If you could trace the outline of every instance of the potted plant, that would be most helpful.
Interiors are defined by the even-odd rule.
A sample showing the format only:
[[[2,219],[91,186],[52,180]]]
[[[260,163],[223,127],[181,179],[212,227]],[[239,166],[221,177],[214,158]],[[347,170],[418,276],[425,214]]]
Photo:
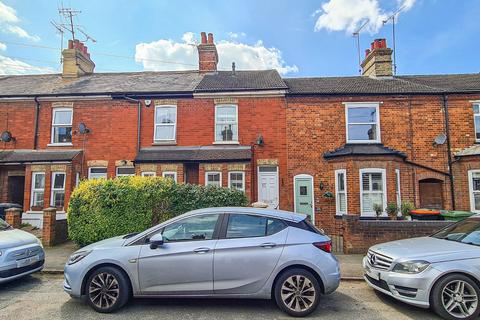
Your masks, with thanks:
[[[412,202],[407,201],[403,201],[401,204],[401,208],[400,209],[402,216],[406,219],[410,217],[410,211],[414,210],[415,208],[415,207]]]
[[[388,204],[386,208],[386,211],[390,219],[391,220],[395,220],[397,216],[398,212],[398,208],[396,204],[397,203],[392,202]]]
[[[373,205],[373,210],[375,211],[377,218],[379,218],[383,212],[383,206],[380,204],[377,203]]]

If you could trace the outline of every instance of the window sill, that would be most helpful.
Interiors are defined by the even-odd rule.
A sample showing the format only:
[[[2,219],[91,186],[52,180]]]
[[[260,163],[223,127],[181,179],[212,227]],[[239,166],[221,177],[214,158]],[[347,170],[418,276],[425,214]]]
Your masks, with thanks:
[[[237,141],[216,141],[211,144],[215,145],[237,145],[241,144]]]
[[[171,141],[154,141],[152,144],[152,146],[156,146],[169,145],[177,145],[177,141],[173,140]]]
[[[346,144],[380,144],[383,142],[376,140],[347,140]]]
[[[69,147],[74,145],[71,143],[50,143],[46,145],[48,146],[46,147]]]

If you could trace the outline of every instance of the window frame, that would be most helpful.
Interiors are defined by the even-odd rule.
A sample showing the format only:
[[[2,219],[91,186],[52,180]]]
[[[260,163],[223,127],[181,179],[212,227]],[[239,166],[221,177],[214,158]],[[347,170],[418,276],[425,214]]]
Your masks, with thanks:
[[[166,171],[162,172],[162,177],[165,178],[166,178],[166,175],[174,175],[174,178],[173,179],[176,184],[177,182],[177,178],[178,176],[176,171]]]
[[[273,236],[284,230],[288,227],[288,224],[282,219],[274,217],[264,215],[260,215],[252,213],[234,212],[230,212],[225,215],[224,221],[222,230],[219,238],[225,240],[248,239],[252,239]],[[234,215],[247,216],[251,216],[255,217],[264,218],[266,222],[265,227],[265,234],[257,236],[239,237],[227,237],[230,218]],[[275,220],[280,222],[284,225],[283,229],[275,233],[268,235],[268,220]]]
[[[337,169],[339,170],[335,170],[335,188],[336,208],[336,214],[338,215],[342,215],[347,214],[348,210],[348,202],[347,181],[347,176],[346,169]],[[345,193],[345,211],[341,211],[340,208],[340,199],[338,195],[341,193]],[[343,191],[339,191],[339,174],[343,174],[344,180],[344,189]]]
[[[178,109],[176,104],[166,104],[164,105],[155,105],[154,116],[154,128],[153,137],[154,143],[171,142],[176,142],[177,132]],[[167,124],[157,123],[157,110],[161,108],[174,108],[175,110],[175,122],[172,124],[170,123]],[[173,139],[159,139],[156,137],[157,127],[160,126],[172,126],[173,124],[174,129]]]
[[[369,212],[364,211],[363,204],[363,193],[364,195],[363,186],[363,173],[382,173],[382,186],[383,202],[382,200],[383,210],[382,215],[384,216],[386,215],[387,197],[387,192],[386,173],[386,169],[382,168],[365,168],[359,170],[360,194],[360,209],[361,207],[360,215],[364,217],[375,217],[376,214],[375,211]],[[372,193],[372,191],[368,191],[368,193]],[[379,193],[378,191],[374,193]],[[373,205],[372,208],[373,210]]]
[[[478,116],[480,119],[480,102],[474,102],[472,105],[473,112],[474,128],[475,140],[476,142],[480,142],[480,138],[477,138],[477,132],[480,132],[476,130],[480,130],[480,128],[477,128],[476,119]],[[479,111],[478,113],[475,113],[475,109],[476,105],[478,107]]]
[[[65,145],[67,146],[72,145],[72,141],[66,142],[56,142],[54,141],[55,137],[55,128],[64,127],[71,127],[72,131],[72,134],[73,135],[73,112],[73,107],[56,107],[52,109],[51,134],[51,137],[50,144],[58,146]],[[55,124],[55,113],[59,111],[70,111],[71,115],[69,124]],[[73,136],[72,139],[73,141]]]
[[[46,172],[42,171],[34,171],[36,172],[32,172],[31,186],[30,205],[30,209],[34,207],[37,207],[37,205],[34,205],[35,198],[34,196],[35,192],[43,191],[43,204],[42,208],[46,207],[45,206],[45,196],[46,176]],[[43,175],[44,177],[44,184],[43,188],[39,189],[40,188],[35,188],[36,176],[39,175]]]
[[[229,171],[228,174],[228,187],[231,189],[238,190],[240,191],[245,192],[246,188],[245,183],[245,173],[244,171],[240,171],[236,170],[237,171]],[[231,180],[231,176],[232,172],[234,174],[241,174],[242,176],[242,188],[240,189],[232,188],[231,184],[232,178]]]
[[[396,182],[395,189],[395,193],[397,206],[398,212],[400,212],[402,200],[401,193],[401,180],[400,169],[395,169],[395,184]]]
[[[470,207],[470,211],[476,213],[480,213],[480,209],[475,209],[474,193],[473,186],[473,174],[475,173],[479,173],[480,175],[480,169],[471,169],[473,170],[468,170],[468,177],[469,195]]]
[[[108,169],[107,167],[99,166],[95,166],[93,167],[89,167],[88,170],[88,179],[108,179]],[[105,177],[92,178],[91,176],[92,172],[90,171],[93,169],[105,169]],[[96,172],[95,174],[97,174]]]
[[[57,207],[55,206],[54,197],[54,191],[63,191],[65,197],[66,176],[67,176],[65,171],[54,171],[56,172],[52,172],[51,189],[50,201],[50,205],[53,207],[60,208],[64,208],[65,206],[65,198],[63,206],[59,207]],[[56,188],[54,187],[55,177],[58,174],[62,174],[64,175],[63,186],[62,188]]]
[[[118,166],[120,167],[116,167],[115,176],[118,177],[123,177],[134,176],[136,175],[135,171],[135,167],[133,166]],[[133,169],[133,174],[120,174],[118,173],[119,169],[123,169],[126,168]]]
[[[212,212],[212,213],[193,215],[175,220],[165,225],[144,237],[146,239],[151,237],[159,232],[163,235],[165,229],[169,226],[187,219],[198,217],[203,217],[208,216],[215,215],[217,216],[217,220],[215,224],[212,236],[212,239],[190,239],[178,240],[168,241],[165,243],[193,242],[218,240],[218,236],[224,217],[224,213],[216,213]]]
[[[220,171],[206,171],[205,174],[205,181],[204,185],[207,186],[211,185],[208,182],[208,175],[211,174],[219,174],[219,181],[220,185],[215,185],[213,186],[221,187],[223,186],[222,179],[222,172]]]
[[[238,109],[238,105],[236,104],[216,104],[215,107],[214,129],[214,143],[217,144],[238,144],[239,142],[239,128]],[[217,119],[218,113],[218,109],[223,107],[234,107],[235,109],[235,113],[236,121],[235,123],[237,128],[236,132],[236,136],[237,137],[233,136],[231,141],[217,140],[217,125],[221,125],[223,123],[219,123]]]
[[[154,171],[142,171],[141,174],[142,177],[156,177],[156,172]]]
[[[346,141],[346,143],[351,144],[366,144],[366,143],[370,144],[381,143],[381,138],[380,115],[380,107],[379,109],[380,103],[378,102],[357,102],[353,103],[344,103],[345,105]],[[376,124],[376,140],[350,140],[349,135],[349,125],[365,125],[368,124]],[[361,123],[355,122],[350,124],[348,118],[348,113],[349,109],[367,108],[371,108],[376,107],[376,122],[369,122]]]

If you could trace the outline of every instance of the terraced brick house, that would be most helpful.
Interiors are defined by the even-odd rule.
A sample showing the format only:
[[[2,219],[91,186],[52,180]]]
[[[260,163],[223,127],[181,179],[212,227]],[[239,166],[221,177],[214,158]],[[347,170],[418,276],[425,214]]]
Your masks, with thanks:
[[[373,216],[373,205],[410,200],[420,207],[451,208],[480,211],[480,149],[476,144],[480,139],[480,75],[392,76],[391,51],[383,40],[375,41],[363,64],[363,75],[354,77],[284,78],[273,70],[259,71],[217,71],[218,57],[212,34],[203,34],[198,48],[199,69],[190,71],[115,73],[94,73],[94,64],[82,43],[75,41],[64,52],[63,74],[0,76],[0,129],[3,133],[0,154],[0,201],[22,203],[26,218],[34,217],[42,208],[52,206],[65,211],[72,191],[81,179],[110,178],[127,175],[164,176],[181,183],[216,185],[242,190],[252,201],[264,201],[272,207],[310,214],[314,222],[332,234],[336,232],[336,218],[348,213],[367,218]]]

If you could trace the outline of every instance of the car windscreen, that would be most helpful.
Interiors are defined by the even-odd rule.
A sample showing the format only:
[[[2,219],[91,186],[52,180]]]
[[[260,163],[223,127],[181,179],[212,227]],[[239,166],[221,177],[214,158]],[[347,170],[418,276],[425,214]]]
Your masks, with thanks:
[[[460,242],[462,243],[480,246],[480,217],[473,217],[461,221],[452,225],[446,227],[433,235],[432,237],[446,240]]]
[[[11,228],[10,227],[4,220],[0,219],[0,231],[6,230]]]

